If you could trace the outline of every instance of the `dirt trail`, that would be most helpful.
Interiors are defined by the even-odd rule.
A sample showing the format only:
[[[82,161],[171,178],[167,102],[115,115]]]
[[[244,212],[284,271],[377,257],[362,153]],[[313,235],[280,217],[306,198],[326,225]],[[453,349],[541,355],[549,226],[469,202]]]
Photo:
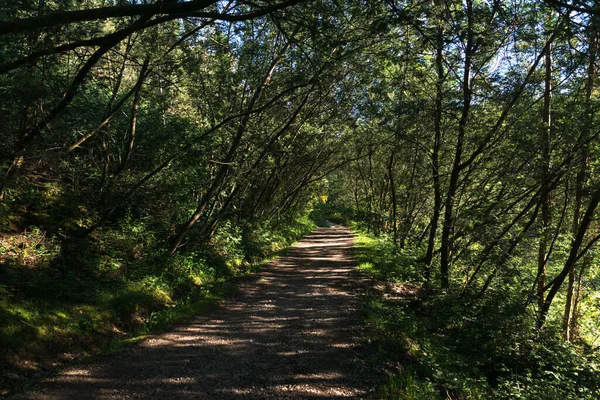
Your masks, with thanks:
[[[86,398],[111,399],[141,398],[172,399],[194,398],[219,399],[314,399],[369,398],[376,380],[357,350],[356,341],[361,326],[357,312],[357,294],[363,284],[353,269],[353,261],[351,257],[352,233],[344,227],[334,227],[317,230],[283,256],[240,284],[239,295],[225,302],[214,311],[166,334],[153,336],[138,344],[92,364],[68,369],[19,398],[38,399],[82,399]]]

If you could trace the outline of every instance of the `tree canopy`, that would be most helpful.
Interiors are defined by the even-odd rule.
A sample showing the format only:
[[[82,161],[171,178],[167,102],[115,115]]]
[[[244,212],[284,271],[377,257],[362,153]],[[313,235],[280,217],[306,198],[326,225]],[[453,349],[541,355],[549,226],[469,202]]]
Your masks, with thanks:
[[[492,298],[531,317],[532,330],[557,330],[566,342],[576,342],[592,353],[598,350],[599,273],[598,260],[600,183],[599,166],[600,107],[598,70],[600,7],[595,1],[450,1],[356,0],[176,1],[83,0],[69,1],[4,2],[0,9],[0,125],[3,144],[0,148],[0,219],[4,233],[0,292],[26,302],[37,278],[120,280],[139,283],[152,274],[168,281],[170,297],[205,272],[181,270],[187,261],[207,266],[217,254],[230,267],[263,254],[270,236],[318,208],[392,242],[395,254],[415,254],[413,278],[425,287],[482,304]],[[146,261],[156,264],[155,270],[131,272]],[[35,260],[23,254],[31,247]]]

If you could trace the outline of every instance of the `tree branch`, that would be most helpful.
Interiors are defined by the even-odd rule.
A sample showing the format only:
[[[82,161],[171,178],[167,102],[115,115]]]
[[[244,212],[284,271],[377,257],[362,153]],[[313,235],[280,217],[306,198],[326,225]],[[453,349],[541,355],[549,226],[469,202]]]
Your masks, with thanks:
[[[195,0],[187,2],[119,6],[64,12],[57,12],[35,17],[0,22],[0,35],[70,24],[79,22],[101,20],[110,18],[143,15],[149,16],[167,13],[166,20],[175,19],[190,16],[215,19],[234,22],[257,18],[299,3],[305,0],[290,0],[282,3],[271,5],[253,12],[238,15],[232,14],[224,14],[217,12],[201,12],[199,11],[217,3],[217,0]]]

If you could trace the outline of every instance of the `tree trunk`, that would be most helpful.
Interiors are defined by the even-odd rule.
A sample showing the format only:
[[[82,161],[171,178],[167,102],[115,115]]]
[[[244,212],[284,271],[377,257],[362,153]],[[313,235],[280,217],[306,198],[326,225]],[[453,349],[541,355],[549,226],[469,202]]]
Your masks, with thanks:
[[[467,42],[465,48],[465,57],[462,88],[463,96],[463,105],[461,115],[459,122],[455,152],[446,199],[441,243],[440,258],[441,285],[443,289],[449,287],[449,274],[452,243],[451,234],[453,226],[455,196],[458,188],[458,182],[461,169],[463,146],[471,103],[472,94],[471,91],[471,71],[473,40],[473,7],[472,0],[466,0],[468,24],[467,31]]]
[[[592,197],[584,215],[579,225],[576,236],[573,238],[569,255],[561,272],[548,285],[549,291],[545,299],[539,314],[538,322],[537,324],[538,328],[542,328],[544,324],[551,305],[555,297],[571,269],[579,258],[585,254],[580,254],[580,250],[582,246],[585,235],[593,219],[595,211],[600,201],[600,185],[596,185]]]
[[[420,160],[419,149],[415,145],[414,151],[413,164],[411,169],[411,173],[408,184],[408,188],[410,188],[407,192],[404,211],[403,213],[402,230],[400,237],[400,248],[404,250],[407,237],[408,237],[414,220],[415,209],[417,208],[416,203],[416,191],[414,186],[415,176],[417,172],[417,167]]]
[[[551,201],[551,192],[549,186],[549,178],[551,162],[550,149],[550,145],[552,130],[551,105],[552,97],[552,45],[551,43],[546,47],[545,62],[545,82],[543,112],[543,128],[541,137],[542,151],[541,182],[541,195],[540,238],[538,250],[537,282],[538,286],[537,289],[538,309],[541,310],[544,302],[544,290],[546,283],[546,272],[548,245],[550,238],[551,213],[550,209]]]
[[[574,310],[574,305],[575,301],[574,292],[576,278],[575,263],[569,267],[567,291],[562,326],[564,340],[570,341],[572,337],[572,321]],[[587,145],[583,145],[581,149],[580,160],[580,167],[576,179],[576,193],[573,216],[572,227],[572,235],[575,236],[579,225],[585,177],[587,166]],[[591,125],[586,125],[585,129]]]
[[[430,281],[431,269],[433,258],[435,245],[435,241],[442,203],[442,199],[439,172],[439,153],[441,142],[441,123],[442,115],[443,85],[444,78],[443,57],[443,41],[444,29],[441,25],[438,29],[436,56],[436,62],[437,74],[435,108],[434,125],[434,142],[432,154],[432,173],[434,193],[434,201],[433,214],[430,223],[431,227],[429,232],[428,245],[425,260],[425,276],[427,281]]]
[[[581,296],[583,273],[589,268],[592,258],[587,254],[583,259],[581,267],[577,276],[577,284],[574,291],[573,300],[573,304],[571,314],[569,330],[571,339],[579,336],[579,327],[578,322],[580,313],[579,308]]]
[[[593,114],[591,98],[597,73],[596,62],[596,54],[598,47],[598,35],[595,28],[597,17],[592,17],[591,26],[589,30],[589,35],[590,39],[588,73],[586,84],[586,103],[582,139],[585,144],[580,147],[580,161],[579,170],[576,179],[576,192],[573,216],[572,235],[576,235],[580,217],[584,185],[586,176],[588,156],[587,140],[590,134],[590,128],[593,121]],[[575,286],[576,278],[575,263],[569,269],[567,291],[562,326],[564,340],[571,341],[577,325],[577,319],[575,316],[578,300],[582,274],[584,268],[582,265],[578,281],[577,293],[575,293]]]
[[[127,145],[125,155],[115,174],[116,175],[120,174],[126,167],[127,163],[130,161],[133,150],[135,139],[137,123],[137,115],[139,110],[139,106],[141,94],[141,90],[143,86],[144,81],[147,76],[148,67],[150,59],[148,56],[143,64],[137,81],[135,87],[135,91],[132,108],[130,122],[130,126]]]
[[[84,83],[92,69],[104,55],[129,35],[129,33],[112,36],[108,39],[91,55],[80,69],[63,96],[58,102],[55,107],[51,110],[35,125],[28,128],[23,134],[17,142],[12,157],[12,162],[8,169],[4,174],[0,189],[1,194],[7,185],[14,177],[23,159],[25,152],[32,141],[41,135],[48,125],[52,121],[68,107],[78,92],[81,85]],[[142,23],[148,20],[152,16],[142,16],[134,23]]]
[[[181,227],[174,239],[169,249],[169,254],[173,255],[181,245],[183,240],[190,230],[201,217],[209,202],[218,191],[221,185],[223,184],[231,166],[236,157],[237,150],[246,131],[247,125],[255,105],[259,99],[265,86],[268,84],[275,69],[281,58],[290,45],[289,42],[275,57],[266,73],[248,103],[246,115],[241,120],[236,133],[225,158],[221,163],[218,173],[210,187],[199,202],[195,211],[185,224]]]
[[[102,191],[108,174],[110,163],[110,154],[109,150],[110,146],[110,123],[113,113],[114,103],[116,99],[122,83],[122,80],[131,48],[131,37],[129,37],[122,63],[121,64],[119,69],[116,73],[116,79],[113,88],[113,93],[107,107],[106,117],[104,119],[105,123],[101,123],[101,126],[107,125],[102,138],[102,146],[104,153],[104,164],[100,184],[100,191]],[[77,142],[77,146],[93,135],[88,135]],[[70,151],[74,149],[74,147],[69,149]],[[99,130],[101,128],[97,128],[95,131]]]
[[[396,247],[398,242],[397,211],[397,204],[396,193],[393,168],[394,164],[394,154],[393,150],[389,160],[388,167],[388,173],[390,184],[391,195],[392,203],[392,215],[393,237],[394,244]]]

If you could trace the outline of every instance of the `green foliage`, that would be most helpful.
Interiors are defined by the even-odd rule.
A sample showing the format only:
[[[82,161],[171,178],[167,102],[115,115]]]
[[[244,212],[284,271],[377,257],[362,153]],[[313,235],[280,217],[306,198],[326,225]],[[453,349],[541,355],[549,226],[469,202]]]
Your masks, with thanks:
[[[388,377],[388,382],[381,387],[378,395],[380,399],[393,400],[429,400],[442,399],[439,392],[427,378],[419,377],[417,369],[414,366],[410,365],[406,367],[399,367],[400,371],[396,374]]]
[[[258,261],[275,254],[315,225],[338,223],[378,235],[378,239],[360,239],[358,254],[363,272],[385,283],[386,291],[400,290],[405,281],[447,286],[447,293],[427,292],[421,303],[425,314],[420,336],[431,336],[431,346],[448,350],[454,359],[428,359],[425,369],[406,368],[389,384],[415,397],[428,395],[436,368],[435,388],[442,397],[534,394],[513,389],[525,382],[554,397],[591,386],[569,366],[555,370],[519,352],[544,344],[550,352],[535,350],[558,365],[570,365],[569,357],[556,360],[555,334],[540,338],[530,328],[545,321],[547,333],[561,326],[568,294],[574,297],[572,341],[591,354],[598,346],[599,277],[597,199],[600,195],[598,92],[599,17],[581,1],[582,12],[569,13],[564,5],[530,1],[490,2],[321,1],[302,8],[283,2],[213,4],[192,13],[143,14],[155,22],[131,25],[131,16],[96,19],[90,8],[127,5],[121,2],[51,1],[38,3],[20,1],[3,3],[3,27],[16,27],[0,34],[0,235],[0,300],[7,325],[2,337],[10,349],[33,348],[42,342],[36,337],[109,336],[150,324],[163,327],[204,286],[253,269]],[[385,323],[374,323],[378,330],[402,320],[411,333],[421,325],[409,309],[384,319],[387,301],[384,297],[376,307]],[[466,339],[485,351],[488,361],[473,364]],[[85,21],[48,17],[50,12],[76,11]],[[219,21],[199,17],[197,11],[225,13]],[[454,377],[436,364],[466,371]],[[19,18],[40,18],[43,26],[24,22]],[[435,306],[442,310],[446,319],[432,317]],[[573,239],[581,227],[585,233],[578,244]],[[577,263],[568,257],[579,252]]]
[[[359,269],[374,278],[382,281],[398,283],[406,281],[420,282],[423,279],[421,273],[422,269],[412,253],[408,251],[398,249],[389,238],[383,237],[374,237],[369,235],[364,231],[359,230],[354,226],[355,231],[361,232],[360,236],[356,239],[355,244],[356,257],[359,263]],[[397,268],[401,264],[404,268]]]
[[[309,233],[316,228],[315,224],[309,217],[306,216],[293,219],[287,223],[277,226],[269,228],[269,225],[258,225],[246,227],[243,237],[243,247],[245,256],[248,260],[253,261],[264,259],[283,250]]]
[[[315,208],[314,212],[318,212],[324,219],[335,223],[347,226],[353,219],[353,209],[345,207],[340,207],[339,205],[335,205],[329,202],[325,204],[319,204],[317,208]]]
[[[306,217],[290,221],[288,225],[276,227],[263,225],[242,241],[241,230],[229,222],[220,227],[212,240],[200,251],[184,251],[170,257],[165,255],[147,221],[127,217],[118,225],[99,229],[89,238],[59,245],[53,237],[37,228],[3,239],[0,254],[3,262],[0,266],[0,348],[6,357],[0,360],[3,369],[17,371],[24,376],[29,376],[57,361],[56,356],[62,352],[87,354],[119,347],[120,342],[148,333],[162,330],[216,304],[218,300],[235,293],[235,286],[223,282],[228,278],[249,271],[256,270],[264,259],[274,255],[315,228],[314,224]],[[27,360],[27,367],[18,364],[18,360]]]
[[[309,217],[318,227],[328,227],[330,224],[326,215],[323,211],[321,207],[319,207],[314,209],[310,212]]]
[[[404,282],[405,277],[411,277],[414,261],[409,257],[397,257],[389,263],[385,239],[376,239],[361,232],[357,240],[355,249],[360,268],[379,282],[363,301],[363,309],[368,333],[366,339],[378,350],[379,362],[399,365],[390,372],[389,380],[380,389],[381,398],[390,399],[415,399],[442,398],[471,399],[506,398],[539,399],[594,399],[600,395],[600,372],[598,361],[592,356],[586,356],[572,345],[562,341],[558,333],[551,329],[540,331],[533,328],[533,316],[518,301],[518,297],[506,299],[506,292],[497,292],[481,300],[471,297]]]

